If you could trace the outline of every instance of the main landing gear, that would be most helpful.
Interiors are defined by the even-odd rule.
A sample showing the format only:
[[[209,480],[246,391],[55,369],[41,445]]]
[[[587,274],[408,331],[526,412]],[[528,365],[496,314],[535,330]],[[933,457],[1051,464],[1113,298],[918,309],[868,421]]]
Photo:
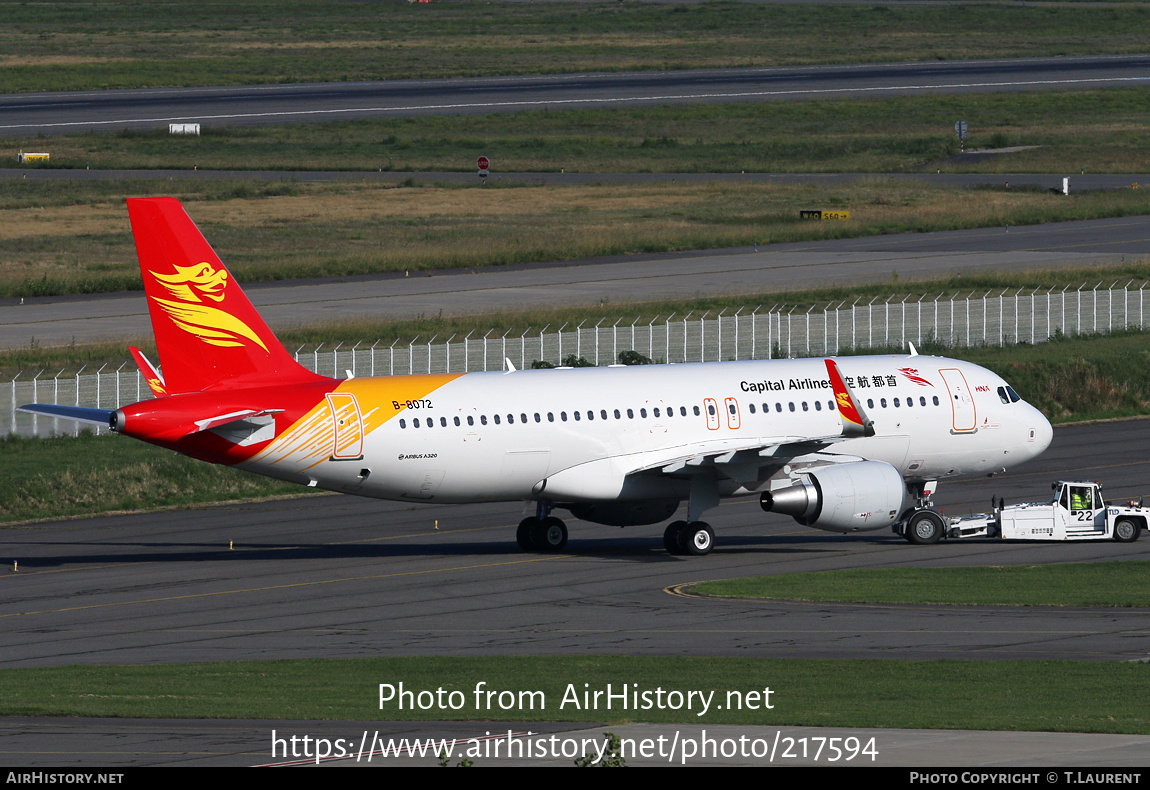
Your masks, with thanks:
[[[674,555],[687,555],[702,556],[710,553],[714,545],[714,532],[710,525],[705,522],[697,521],[688,523],[687,521],[676,521],[669,524],[664,533],[664,546],[668,553]]]
[[[568,531],[563,521],[550,515],[551,507],[549,503],[539,502],[536,509],[536,516],[527,518],[520,522],[516,534],[518,546],[525,551],[532,551],[552,553],[562,551],[568,541]]]

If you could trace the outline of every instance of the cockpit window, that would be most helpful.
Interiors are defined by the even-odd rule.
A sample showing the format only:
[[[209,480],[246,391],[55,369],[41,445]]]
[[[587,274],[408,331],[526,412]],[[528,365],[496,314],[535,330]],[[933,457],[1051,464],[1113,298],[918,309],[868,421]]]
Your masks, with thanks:
[[[1014,391],[1012,387],[1008,386],[1007,385],[1006,390],[1010,397],[1011,402],[1016,402],[1021,400],[1020,396]]]
[[[1001,402],[1005,404],[1009,404],[1010,402],[1009,396],[1004,386],[999,386],[997,389],[998,396],[1000,397]]]

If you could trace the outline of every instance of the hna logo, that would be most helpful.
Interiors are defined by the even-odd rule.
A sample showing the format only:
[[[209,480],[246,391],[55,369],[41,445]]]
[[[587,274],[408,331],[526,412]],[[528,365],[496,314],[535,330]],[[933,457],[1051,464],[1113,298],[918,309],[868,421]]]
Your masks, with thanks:
[[[267,352],[267,347],[251,328],[242,321],[224,310],[205,304],[205,300],[217,303],[224,302],[228,277],[226,269],[216,269],[206,261],[192,266],[175,266],[175,273],[168,275],[152,272],[152,276],[172,296],[172,300],[152,297],[178,328],[213,346],[224,347],[243,347],[248,340]]]

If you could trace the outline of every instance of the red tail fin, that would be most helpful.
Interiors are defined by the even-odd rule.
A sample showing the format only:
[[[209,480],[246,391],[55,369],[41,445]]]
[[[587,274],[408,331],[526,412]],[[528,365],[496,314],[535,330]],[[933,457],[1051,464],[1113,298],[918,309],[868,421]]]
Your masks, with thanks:
[[[259,383],[292,383],[320,379],[295,362],[278,341],[178,201],[169,197],[127,200],[128,207],[166,389],[170,394]]]

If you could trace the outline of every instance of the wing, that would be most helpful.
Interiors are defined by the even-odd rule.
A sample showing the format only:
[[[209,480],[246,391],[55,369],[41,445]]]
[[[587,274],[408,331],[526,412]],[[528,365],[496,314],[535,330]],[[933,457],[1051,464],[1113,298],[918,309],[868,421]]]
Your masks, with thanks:
[[[712,439],[665,450],[605,458],[572,467],[551,476],[536,487],[535,492],[559,499],[566,497],[582,500],[614,500],[623,492],[628,478],[639,476],[650,478],[664,476],[681,479],[726,478],[742,485],[757,484],[765,468],[778,469],[785,465],[816,466],[864,460],[856,456],[827,452],[828,448],[847,439],[875,435],[874,427],[840,374],[833,360],[825,359],[840,420],[840,432],[819,436],[789,435]]]

